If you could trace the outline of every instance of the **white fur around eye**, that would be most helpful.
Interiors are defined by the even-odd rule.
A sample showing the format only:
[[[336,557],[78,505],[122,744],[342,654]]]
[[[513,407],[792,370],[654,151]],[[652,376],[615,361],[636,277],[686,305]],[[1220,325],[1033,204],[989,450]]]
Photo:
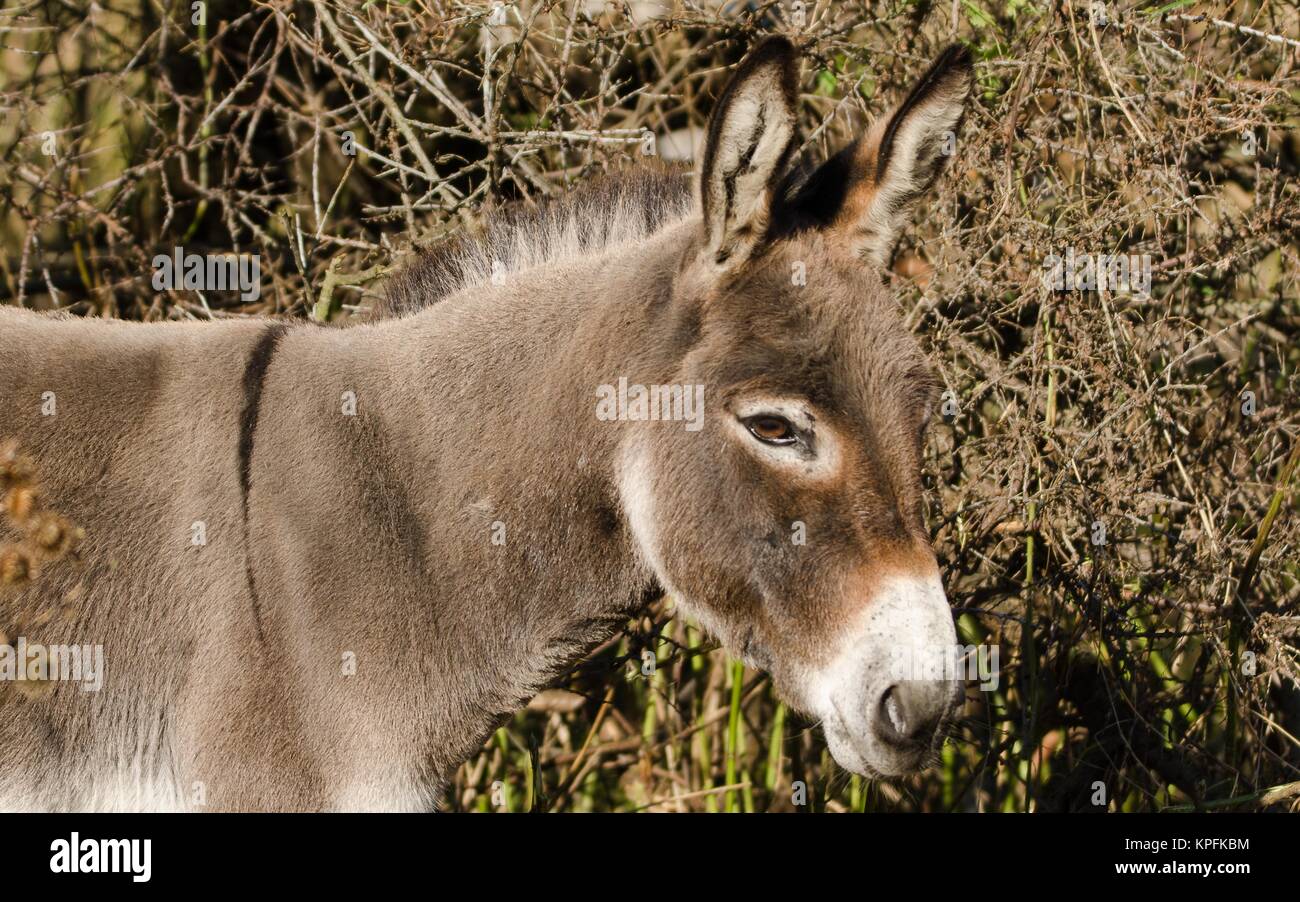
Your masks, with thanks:
[[[811,406],[801,399],[772,397],[745,398],[732,406],[728,426],[745,449],[766,464],[796,477],[820,481],[834,476],[839,470],[841,454],[839,441],[834,429],[811,413]],[[782,417],[809,439],[808,443],[800,442],[787,445],[775,445],[762,442],[749,431],[745,421],[767,415]]]

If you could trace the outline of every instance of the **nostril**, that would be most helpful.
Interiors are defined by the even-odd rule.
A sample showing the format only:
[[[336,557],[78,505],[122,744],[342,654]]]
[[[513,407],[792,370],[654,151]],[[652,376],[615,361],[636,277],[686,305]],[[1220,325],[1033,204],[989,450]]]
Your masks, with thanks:
[[[883,719],[898,738],[905,738],[908,734],[908,730],[900,699],[900,693],[897,686],[890,686],[883,695],[881,704]]]
[[[895,684],[888,687],[881,697],[877,714],[877,731],[884,740],[892,744],[899,744],[906,741],[910,733],[904,698],[904,690],[901,684]]]
[[[882,740],[892,745],[927,744],[937,729],[945,709],[944,698],[929,690],[930,685],[911,682],[905,682],[890,685],[880,697],[876,721],[876,731]]]

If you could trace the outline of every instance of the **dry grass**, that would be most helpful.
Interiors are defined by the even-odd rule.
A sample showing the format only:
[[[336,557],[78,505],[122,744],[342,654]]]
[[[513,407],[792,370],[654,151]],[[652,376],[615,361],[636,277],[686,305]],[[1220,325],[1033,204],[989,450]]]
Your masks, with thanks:
[[[39,578],[45,568],[62,564],[77,566],[77,548],[85,532],[47,506],[47,500],[42,493],[35,464],[14,441],[0,441],[0,601],[8,593],[25,587]],[[52,620],[69,618],[80,596],[75,592],[69,594],[58,606],[25,612],[17,621],[0,623],[0,645],[10,645],[15,637],[42,632]],[[0,710],[16,701],[9,687],[21,697],[38,699],[53,690],[53,683],[44,676],[37,661],[19,659],[17,663],[19,679],[0,683]]]
[[[741,669],[657,607],[506,728],[458,776],[450,804],[461,809],[790,809],[792,781],[808,786],[808,810],[1092,810],[1097,780],[1111,809],[1292,806],[1300,773],[1300,511],[1296,510],[1300,345],[1299,230],[1300,16],[1294,3],[1140,6],[1074,2],[834,3],[793,3],[680,4],[638,25],[620,5],[581,2],[515,3],[495,25],[491,6],[457,3],[209,3],[205,28],[191,24],[187,4],[68,0],[10,5],[0,17],[2,279],[9,303],[145,319],[283,314],[343,318],[360,312],[408,243],[464,227],[486,203],[547,195],[643,152],[645,133],[687,135],[701,127],[728,71],[757,33],[784,29],[807,45],[803,111],[810,154],[836,147],[951,39],[974,49],[981,96],[960,140],[954,170],[900,250],[891,276],[941,369],[955,407],[932,431],[929,455],[933,530],[965,641],[1001,644],[1002,686],[973,697],[938,770],[902,784],[866,784],[836,771],[815,731],[779,706],[764,676]],[[181,243],[190,251],[260,253],[264,288],[259,302],[151,289],[149,260]],[[1151,294],[1051,291],[1041,278],[1046,254],[1150,254]],[[653,677],[639,670],[644,649],[658,655]],[[362,150],[346,156],[343,132]]]

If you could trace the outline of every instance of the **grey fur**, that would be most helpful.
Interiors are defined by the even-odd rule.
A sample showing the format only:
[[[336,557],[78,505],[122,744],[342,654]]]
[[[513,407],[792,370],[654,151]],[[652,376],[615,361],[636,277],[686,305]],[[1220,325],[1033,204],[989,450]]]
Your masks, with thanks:
[[[424,258],[393,282],[391,318],[340,329],[246,321],[151,325],[47,316],[0,306],[0,436],[15,436],[38,463],[41,487],[53,507],[87,530],[79,566],[52,566],[29,589],[0,598],[5,626],[78,598],[33,641],[103,644],[108,672],[100,693],[61,683],[37,700],[0,692],[0,807],[46,809],[273,809],[431,809],[452,772],[509,715],[619,625],[658,586],[669,585],[732,648],[765,667],[801,707],[801,680],[821,666],[879,578],[934,566],[921,517],[919,436],[934,387],[924,360],[875,272],[858,259],[849,233],[806,229],[755,247],[750,258],[719,273],[698,211],[674,175],[638,174],[531,219],[504,220],[451,252]],[[758,390],[796,393],[818,409],[818,430],[839,436],[841,466],[831,481],[809,486],[766,468],[734,430],[735,406]],[[695,434],[672,423],[604,422],[593,415],[596,388],[624,376],[642,383],[705,385],[707,428]],[[797,518],[816,540],[801,548],[779,540]],[[57,416],[41,416],[42,392],[57,393]],[[190,544],[195,522],[206,524],[207,545]],[[808,285],[792,285],[795,264],[807,265]],[[503,259],[501,285],[483,276]],[[653,499],[653,522],[635,519]]]

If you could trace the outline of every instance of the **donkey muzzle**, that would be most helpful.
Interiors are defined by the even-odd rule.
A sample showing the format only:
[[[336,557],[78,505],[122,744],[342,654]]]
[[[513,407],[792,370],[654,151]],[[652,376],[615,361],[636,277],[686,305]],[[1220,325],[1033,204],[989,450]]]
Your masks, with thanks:
[[[921,577],[901,576],[890,579],[868,600],[851,634],[829,666],[817,672],[809,683],[807,696],[812,713],[822,719],[831,753],[845,769],[868,776],[897,776],[923,769],[942,738],[943,726],[955,711],[965,686],[949,663],[960,653],[952,615],[936,572]]]

